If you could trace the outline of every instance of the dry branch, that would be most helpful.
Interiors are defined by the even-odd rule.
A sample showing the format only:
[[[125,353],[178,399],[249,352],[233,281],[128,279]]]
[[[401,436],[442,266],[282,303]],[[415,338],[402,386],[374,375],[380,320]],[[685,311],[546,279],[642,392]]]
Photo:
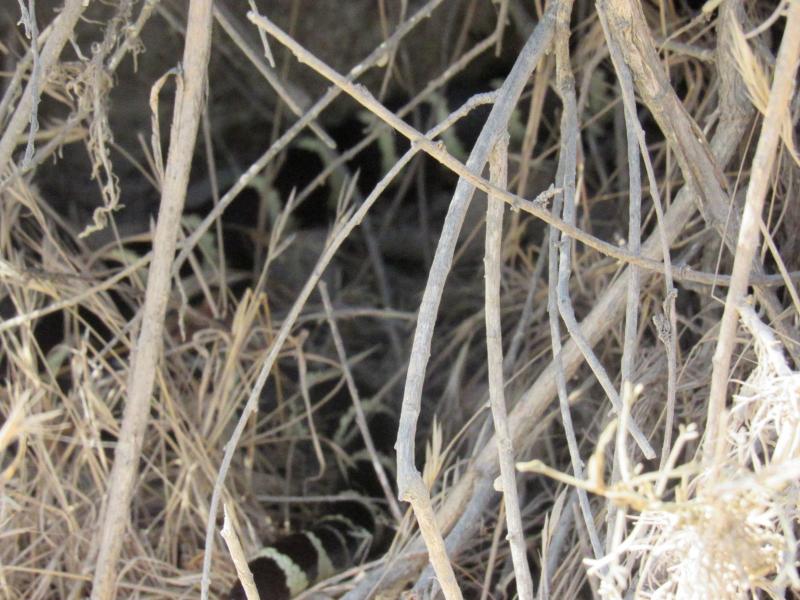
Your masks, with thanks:
[[[501,474],[501,488],[507,520],[507,537],[511,550],[519,598],[533,600],[533,585],[528,563],[514,467],[514,451],[510,439],[506,403],[504,392],[502,334],[500,297],[502,254],[503,213],[505,206],[501,199],[490,196],[488,200],[485,245],[485,301],[487,354],[490,400],[497,439],[498,460]],[[502,189],[507,187],[508,151],[508,136],[504,135],[496,142],[489,158],[490,175],[492,183]]]
[[[439,579],[448,598],[460,598],[460,593],[445,551],[441,536],[433,520],[433,513],[429,494],[414,464],[414,440],[425,368],[430,351],[430,343],[442,289],[454,251],[456,240],[475,186],[463,178],[456,189],[433,262],[425,292],[420,305],[420,315],[408,369],[397,443],[399,497],[410,502],[414,509]],[[466,164],[467,173],[477,173],[482,169],[495,142],[507,125],[508,120],[526,81],[548,44],[552,34],[551,17],[546,17],[534,31],[499,94],[498,99]],[[266,19],[251,13],[249,18],[294,52],[300,61],[306,63],[362,102],[371,110],[420,147],[451,166],[454,161],[445,151],[396,117],[366,93],[337,74],[298,45],[292,39]]]
[[[128,395],[115,454],[114,464],[108,482],[104,511],[97,534],[99,542],[92,592],[92,600],[106,600],[115,596],[118,562],[124,536],[130,517],[130,503],[136,482],[145,430],[147,426],[154,380],[163,342],[164,319],[171,288],[171,272],[199,122],[203,110],[207,81],[207,69],[211,46],[212,0],[191,0],[183,59],[182,84],[176,97],[167,163],[163,182],[160,209],[153,245],[153,257],[150,267],[141,326],[127,384]]]
[[[789,113],[795,87],[795,79],[800,58],[800,3],[794,2],[789,5],[788,17],[776,63],[772,87],[761,133],[753,160],[750,182],[748,186],[744,211],[735,252],[731,281],[720,326],[719,337],[712,362],[713,367],[709,397],[705,444],[707,460],[712,461],[721,443],[720,418],[724,409],[729,376],[730,362],[734,347],[739,308],[744,302],[753,262],[758,252],[761,217],[765,197],[775,158],[775,154],[785,120]]]
[[[471,498],[479,505],[490,501],[492,480],[498,471],[494,437],[485,445],[456,486],[449,491],[444,503],[437,513],[437,519],[442,530],[458,532],[449,551],[456,553],[475,530],[477,523],[464,515]],[[530,425],[540,419],[556,395],[556,382],[557,370],[552,362],[519,399],[510,415],[512,443],[517,446],[528,433]],[[592,310],[581,323],[583,334],[591,345],[597,344],[621,316],[630,273],[627,268],[598,298]],[[737,143],[746,132],[752,109],[743,99],[742,95],[730,94],[724,100],[733,104],[721,115],[720,123],[710,145],[718,163],[725,165],[733,155]],[[670,244],[676,239],[698,208],[693,189],[685,185],[678,193],[664,216],[663,233],[655,232],[642,246],[641,256],[655,258],[661,251],[661,234]],[[403,562],[402,569],[396,568],[389,574],[382,572],[369,578],[346,596],[347,600],[361,599],[378,585],[389,586],[395,582],[413,576],[423,568],[425,564],[413,554],[419,551],[419,545],[410,547],[408,559]],[[570,377],[580,365],[582,355],[571,339],[564,345],[561,354],[565,376]],[[738,76],[734,73],[725,74],[734,80]]]
[[[123,99],[131,86],[158,78],[177,58],[149,51],[161,32],[148,26],[151,14],[182,36],[183,0],[91,2],[78,20],[74,0],[19,0],[20,24],[0,13],[1,123],[0,136],[0,306],[0,421],[0,513],[8,542],[0,550],[0,589],[30,599],[82,598],[95,578],[94,597],[222,595],[261,544],[307,522],[344,487],[362,485],[332,467],[349,463],[350,444],[367,446],[377,501],[389,508],[377,520],[399,525],[387,554],[320,583],[312,591],[353,600],[379,596],[429,595],[438,578],[447,597],[502,597],[514,580],[519,597],[533,598],[531,570],[539,575],[538,598],[687,596],[726,597],[730,590],[781,597],[800,589],[797,567],[798,379],[797,211],[790,199],[800,180],[790,123],[799,106],[792,86],[798,63],[798,8],[787,0],[772,12],[741,0],[708,3],[693,17],[682,0],[425,1],[378,4],[376,31],[359,31],[354,45],[377,33],[365,59],[340,76],[315,49],[330,34],[303,30],[329,8],[342,16],[371,0],[320,0],[303,13],[298,0],[251,4],[254,29],[232,0],[217,0],[213,15],[226,34],[213,39],[208,107],[203,106],[202,66],[185,63],[176,104],[164,190],[159,144],[137,149],[134,128],[146,128],[146,101]],[[384,417],[400,412],[398,483],[414,509],[402,515],[376,446],[387,442]],[[439,62],[416,64],[417,44],[438,20]],[[98,205],[111,227],[96,238],[77,238]],[[317,102],[297,83],[310,73],[332,83]],[[30,14],[48,14],[48,2],[65,8],[38,36]],[[160,194],[163,204],[154,246],[145,220]],[[223,499],[226,525],[221,532],[236,557],[214,551]],[[146,200],[132,225],[114,206]],[[193,174],[181,214],[190,155],[206,169]],[[211,7],[188,28],[210,33]],[[419,474],[415,444],[427,438],[425,470]],[[358,415],[336,421],[349,393]],[[204,148],[192,149],[202,106]],[[718,354],[710,401],[707,389],[714,343]],[[651,446],[661,450],[660,462],[638,463]],[[518,475],[513,461],[526,458],[534,470]],[[266,36],[279,40],[277,69]],[[499,88],[489,79],[515,65]],[[410,369],[404,369],[417,319]],[[191,38],[171,53],[193,51]],[[484,262],[478,242],[485,220]],[[706,561],[684,560],[701,550]],[[727,286],[727,304],[714,299]]]

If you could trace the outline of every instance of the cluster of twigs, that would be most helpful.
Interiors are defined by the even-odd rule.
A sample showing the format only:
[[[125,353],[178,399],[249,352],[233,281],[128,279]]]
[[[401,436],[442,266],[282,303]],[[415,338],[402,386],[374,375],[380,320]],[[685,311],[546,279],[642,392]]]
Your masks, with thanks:
[[[344,448],[357,430],[397,534],[387,554],[320,585],[351,600],[439,592],[445,597],[606,598],[780,597],[800,590],[796,565],[800,458],[800,308],[794,247],[800,211],[790,202],[800,180],[793,134],[799,110],[794,84],[800,54],[800,2],[708,1],[694,14],[684,1],[521,2],[517,0],[404,1],[392,9],[377,1],[383,41],[343,75],[272,19],[269,7],[204,1],[122,0],[112,8],[83,0],[67,0],[44,22],[33,0],[19,0],[20,18],[0,45],[7,69],[0,109],[0,408],[4,420],[0,433],[0,590],[10,598],[209,597],[248,577],[245,555],[288,523],[299,490],[332,494],[329,462],[354,463]],[[214,159],[222,136],[208,94],[216,53],[237,56],[274,92],[273,136],[226,184]],[[150,104],[139,108],[151,127],[141,161],[115,141],[112,98],[121,65],[146,59],[141,43],[149,28],[183,28],[184,51],[178,67],[151,83]],[[384,97],[409,67],[410,35],[445,13],[460,32],[439,73],[405,89],[407,102],[391,111]],[[68,176],[95,181],[98,200],[92,215],[64,214],[46,181],[64,148],[78,143],[86,149],[86,169]],[[120,156],[135,163],[161,199],[153,231],[144,216],[131,236],[115,220],[130,179],[118,176]],[[512,65],[496,89],[478,89],[459,107],[441,112],[448,86],[502,46],[513,49]],[[259,191],[251,210],[255,247],[252,273],[236,269],[226,253],[226,209],[247,190]],[[291,148],[304,144],[325,158],[320,174],[275,203],[277,169]],[[370,123],[352,148],[337,147],[325,118],[330,106],[345,97],[368,114]],[[385,465],[366,420],[380,411],[399,413],[395,465]],[[321,230],[299,229],[295,214],[324,183],[332,190],[331,221]],[[204,156],[212,207],[185,217],[191,201],[193,158]],[[385,168],[367,192],[349,162],[378,146]],[[330,86],[314,103],[287,67],[291,56]],[[481,114],[478,136],[464,157],[452,131]],[[491,33],[470,45],[470,25],[485,8],[497,19]],[[454,190],[431,189],[423,168],[445,171],[458,179]],[[168,138],[160,129],[168,75],[176,81]],[[391,261],[398,256],[424,266],[409,277]],[[437,194],[447,193],[444,223],[436,225]],[[368,259],[347,262],[358,242]],[[253,118],[261,107],[233,108]],[[389,251],[393,232],[406,239]]]

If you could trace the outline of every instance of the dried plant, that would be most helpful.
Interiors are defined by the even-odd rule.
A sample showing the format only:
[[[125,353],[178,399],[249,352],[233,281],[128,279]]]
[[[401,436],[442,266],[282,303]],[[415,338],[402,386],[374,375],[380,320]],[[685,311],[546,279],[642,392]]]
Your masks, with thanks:
[[[797,569],[800,465],[800,264],[794,254],[800,169],[794,131],[800,105],[794,85],[800,53],[800,3],[662,0],[412,0],[218,1],[202,0],[19,0],[0,14],[0,533],[0,598],[166,598],[224,596],[257,546],[318,514],[318,504],[348,490],[356,464],[370,464],[395,538],[385,555],[336,575],[314,590],[351,599],[439,594],[447,598],[780,598],[800,593]],[[391,432],[367,424],[389,416]]]

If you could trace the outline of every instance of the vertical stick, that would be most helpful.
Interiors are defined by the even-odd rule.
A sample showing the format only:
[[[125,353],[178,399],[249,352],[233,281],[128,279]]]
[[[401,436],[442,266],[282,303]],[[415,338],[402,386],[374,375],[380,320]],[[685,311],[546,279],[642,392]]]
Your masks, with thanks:
[[[513,448],[508,423],[504,392],[503,361],[500,295],[502,260],[502,236],[504,201],[490,193],[488,200],[485,243],[485,312],[490,402],[496,433],[503,497],[506,513],[508,538],[516,580],[518,596],[522,600],[533,600],[533,585],[528,563],[516,484]],[[489,158],[491,183],[502,189],[507,188],[508,146],[508,134],[504,134],[495,144]]]
[[[738,316],[738,307],[744,300],[754,259],[759,245],[759,227],[765,197],[775,159],[775,152],[784,122],[788,117],[789,105],[793,95],[795,78],[800,58],[800,3],[793,2],[789,5],[787,21],[776,62],[772,86],[761,132],[752,165],[751,176],[747,191],[744,212],[737,243],[730,286],[727,294],[718,341],[712,361],[713,368],[710,388],[704,451],[704,459],[708,464],[714,456],[721,432],[720,417],[725,405],[731,358],[734,347]]]
[[[207,80],[207,67],[210,53],[212,0],[191,0],[183,59],[183,77],[176,96],[168,158],[162,190],[161,202],[153,246],[153,259],[150,267],[143,311],[142,327],[138,339],[127,384],[128,398],[125,409],[98,534],[100,540],[91,600],[109,600],[115,596],[117,565],[125,530],[130,518],[129,507],[135,483],[150,406],[157,360],[161,351],[164,319],[170,288],[170,275],[200,117],[202,113]]]

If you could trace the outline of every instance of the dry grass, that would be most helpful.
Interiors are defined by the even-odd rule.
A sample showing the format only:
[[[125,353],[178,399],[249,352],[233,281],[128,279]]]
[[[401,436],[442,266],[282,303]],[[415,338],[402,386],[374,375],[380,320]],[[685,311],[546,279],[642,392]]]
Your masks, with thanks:
[[[205,65],[188,65],[204,43],[184,22],[201,0],[121,0],[117,3],[21,1],[0,18],[0,415],[0,598],[222,597],[237,576],[220,534],[226,506],[226,542],[238,536],[246,553],[317,513],[317,503],[350,488],[346,473],[362,463],[383,471],[411,505],[396,507],[387,483],[376,499],[396,533],[389,551],[320,585],[351,600],[428,593],[436,577],[446,598],[781,598],[800,593],[797,568],[800,494],[800,324],[796,130],[798,2],[710,2],[695,15],[683,0],[535,2],[474,0],[389,2],[257,2],[260,15],[231,2],[217,3],[208,71],[208,103],[182,101],[205,93]],[[394,426],[359,442],[367,420],[387,415]],[[154,206],[177,201],[172,232],[161,214],[157,244]],[[384,461],[397,436],[398,458]]]

